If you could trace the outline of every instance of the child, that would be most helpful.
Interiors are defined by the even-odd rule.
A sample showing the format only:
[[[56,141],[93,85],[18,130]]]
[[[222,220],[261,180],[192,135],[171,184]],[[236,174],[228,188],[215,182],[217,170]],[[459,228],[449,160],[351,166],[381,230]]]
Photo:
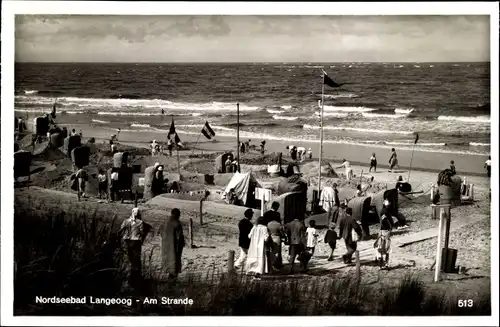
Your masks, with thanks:
[[[370,166],[369,171],[370,173],[373,167],[374,171],[375,173],[376,171],[377,161],[375,153],[372,153],[372,156],[370,158]]]
[[[361,184],[358,184],[357,187],[356,195],[357,197],[361,197],[364,196],[364,195]]]
[[[118,180],[119,176],[117,171],[118,169],[113,167],[112,169],[110,185],[110,191],[111,201],[114,201],[115,199],[115,195],[119,195],[118,184]]]
[[[107,198],[107,177],[103,169],[99,169],[98,180],[99,184],[98,185],[99,199],[103,198],[102,197],[102,194],[104,194],[104,197]]]
[[[308,148],[307,153],[308,158],[311,159],[312,159],[312,149],[310,148]]]
[[[336,224],[332,222],[329,227],[325,235],[324,242],[328,244],[329,245],[331,249],[331,253],[327,260],[329,261],[333,261],[333,254],[336,247],[336,241],[338,237],[336,231],[335,232]]]
[[[316,224],[315,220],[311,220],[309,223],[310,228],[309,226],[306,230],[307,242],[307,250],[310,251],[311,255],[314,255],[314,251],[317,244],[318,237],[319,235],[316,230]]]

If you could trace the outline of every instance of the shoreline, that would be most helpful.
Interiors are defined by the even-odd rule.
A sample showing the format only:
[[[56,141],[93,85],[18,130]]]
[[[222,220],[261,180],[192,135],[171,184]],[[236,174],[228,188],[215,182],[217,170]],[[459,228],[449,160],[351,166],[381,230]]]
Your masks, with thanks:
[[[481,155],[446,153],[419,151],[415,150],[413,155],[412,170],[431,172],[439,172],[449,167],[450,161],[454,160],[458,174],[487,177],[484,167],[484,163],[488,156]],[[366,145],[357,145],[338,143],[323,143],[323,151],[324,159],[332,162],[341,164],[342,157],[349,161],[352,165],[363,166],[368,170],[370,157],[373,151],[377,154],[378,164],[377,169],[387,169],[389,165],[385,163],[389,160],[391,146],[385,148]],[[236,138],[216,135],[214,139],[218,142],[210,141],[201,136],[196,147],[195,153],[200,151],[217,152],[228,150],[236,152]],[[155,139],[159,142],[166,139],[166,134],[145,131],[135,132],[122,131],[119,136],[119,142],[126,144],[133,144],[148,148],[148,143]],[[80,124],[81,129],[85,138],[94,137],[98,140],[108,140],[113,133],[113,128],[104,128],[87,124]],[[288,157],[288,152],[285,148],[290,142],[279,140],[266,140],[266,152],[282,152],[284,157]],[[401,171],[409,169],[412,151],[399,149],[396,147]],[[317,142],[305,141],[295,145],[313,149],[313,159],[318,160],[319,145]],[[182,142],[190,147],[196,142],[198,136],[190,134],[185,134],[178,130],[179,136]],[[263,139],[252,139],[251,144],[258,145]],[[240,141],[245,141],[249,139],[240,137]]]

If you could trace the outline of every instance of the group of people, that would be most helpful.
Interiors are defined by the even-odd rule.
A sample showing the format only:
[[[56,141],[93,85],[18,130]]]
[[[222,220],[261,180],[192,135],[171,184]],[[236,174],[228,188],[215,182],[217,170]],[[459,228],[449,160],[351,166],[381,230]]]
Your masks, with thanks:
[[[156,140],[152,140],[154,141],[151,141],[150,146],[151,155],[157,155],[159,154],[164,155],[164,148],[163,144],[157,143]],[[174,145],[172,140],[169,139],[167,142],[167,148],[169,156],[172,156],[173,154]]]
[[[255,145],[250,145],[251,140],[250,139],[244,142],[240,142],[239,146],[240,148],[240,152],[243,153],[249,152],[251,149],[255,149],[256,148]],[[266,142],[264,139],[260,144],[260,148],[259,150],[261,154],[264,154],[265,152],[265,146]]]
[[[239,171],[238,166],[238,161],[230,156],[229,155],[224,163],[226,173],[234,173]]]
[[[174,208],[171,212],[170,216],[166,222],[160,226],[161,244],[161,255],[162,269],[167,275],[169,279],[176,279],[182,268],[182,253],[185,246],[185,239],[182,226],[180,222],[180,209]],[[130,280],[132,287],[138,287],[141,279],[141,258],[142,246],[151,226],[143,221],[139,208],[133,208],[130,217],[123,221],[119,232],[123,240],[131,267]]]
[[[307,158],[312,160],[312,149],[310,148],[306,149],[305,147],[297,147],[294,145],[284,147],[289,151],[290,158],[293,160],[303,161]]]

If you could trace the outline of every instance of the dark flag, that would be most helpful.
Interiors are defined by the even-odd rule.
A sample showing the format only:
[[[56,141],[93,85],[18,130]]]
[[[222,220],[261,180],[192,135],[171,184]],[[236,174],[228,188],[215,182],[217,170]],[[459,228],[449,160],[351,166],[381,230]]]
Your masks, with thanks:
[[[177,147],[182,148],[183,146],[181,141],[177,133],[175,133],[174,141]]]
[[[419,139],[419,135],[417,132],[416,135],[415,139],[414,144],[418,144],[417,143]]]
[[[207,139],[211,139],[211,137],[215,136],[215,133],[210,126],[208,122],[207,120],[201,132]]]
[[[323,69],[324,84],[325,84],[331,87],[335,88],[339,87],[344,84],[339,84],[332,80]]]
[[[167,136],[168,139],[171,139],[171,135],[177,135],[176,132],[173,117],[172,120],[170,127],[169,132]]]

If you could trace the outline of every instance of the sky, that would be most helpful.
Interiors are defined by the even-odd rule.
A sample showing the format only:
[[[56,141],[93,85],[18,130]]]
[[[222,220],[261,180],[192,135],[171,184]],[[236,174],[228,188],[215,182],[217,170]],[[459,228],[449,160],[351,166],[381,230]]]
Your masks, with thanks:
[[[15,21],[15,58],[17,62],[328,62],[473,62],[490,60],[489,29],[489,16],[224,16],[220,15],[202,16],[139,16],[57,15],[17,15]]]

